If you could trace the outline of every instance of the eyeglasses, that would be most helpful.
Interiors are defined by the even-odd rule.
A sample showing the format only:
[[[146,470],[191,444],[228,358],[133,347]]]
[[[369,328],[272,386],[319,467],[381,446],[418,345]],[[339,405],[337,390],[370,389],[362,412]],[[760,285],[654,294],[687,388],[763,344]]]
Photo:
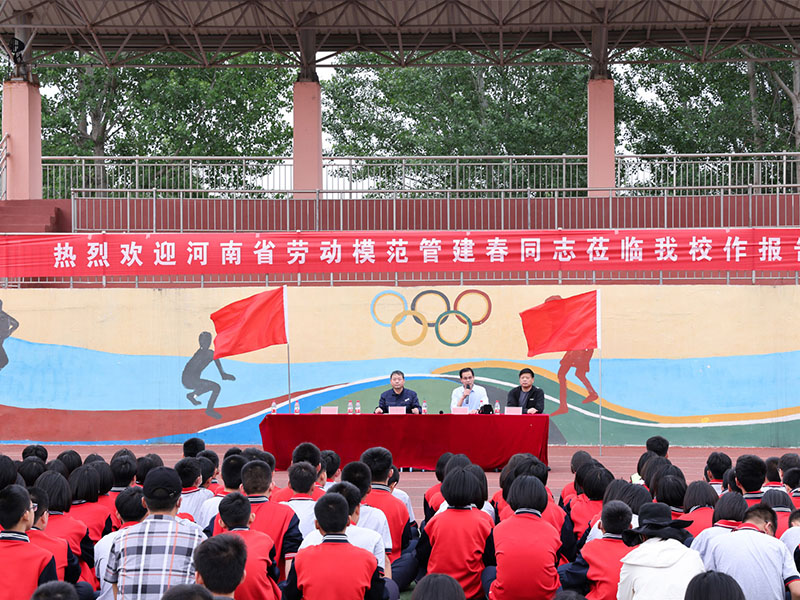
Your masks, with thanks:
[[[36,512],[38,509],[38,504],[34,503],[32,503],[29,509],[31,511]]]

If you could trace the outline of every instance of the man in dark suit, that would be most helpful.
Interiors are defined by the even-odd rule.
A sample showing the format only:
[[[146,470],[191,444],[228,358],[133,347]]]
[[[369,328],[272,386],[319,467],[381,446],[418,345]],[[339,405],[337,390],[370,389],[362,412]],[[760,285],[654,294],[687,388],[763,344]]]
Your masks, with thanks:
[[[523,414],[533,414],[542,413],[544,409],[544,393],[542,389],[533,385],[534,379],[534,372],[529,368],[523,368],[519,373],[520,386],[516,387],[509,391],[506,403],[508,407],[522,407]]]

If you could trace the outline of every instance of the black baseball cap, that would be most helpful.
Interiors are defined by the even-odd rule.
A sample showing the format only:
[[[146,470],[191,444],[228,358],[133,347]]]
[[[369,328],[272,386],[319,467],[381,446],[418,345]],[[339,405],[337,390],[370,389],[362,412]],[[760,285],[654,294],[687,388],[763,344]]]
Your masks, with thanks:
[[[176,498],[181,495],[182,490],[182,486],[180,477],[174,469],[167,467],[157,467],[150,470],[146,476],[143,487],[143,491],[145,498],[158,499],[160,500]]]

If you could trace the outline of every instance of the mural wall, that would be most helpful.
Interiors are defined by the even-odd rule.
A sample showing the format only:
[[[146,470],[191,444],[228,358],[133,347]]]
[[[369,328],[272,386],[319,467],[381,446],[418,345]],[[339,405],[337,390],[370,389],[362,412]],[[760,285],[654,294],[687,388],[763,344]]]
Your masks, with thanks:
[[[637,444],[659,432],[676,444],[793,446],[799,444],[800,396],[800,287],[614,286],[595,288],[543,286],[489,286],[481,288],[385,288],[381,287],[289,288],[288,295],[291,394],[303,413],[317,411],[324,405],[338,405],[342,413],[350,400],[371,413],[395,368],[406,372],[406,386],[415,390],[431,412],[447,411],[460,367],[473,366],[478,382],[503,406],[520,368],[530,366],[536,373],[535,384],[545,390],[545,412],[554,413],[563,399],[567,409],[551,419],[551,443],[596,444],[601,433],[603,444]],[[124,443],[180,441],[195,433],[212,443],[258,444],[258,424],[275,401],[280,412],[290,412],[286,345],[214,361],[212,311],[259,291],[250,288],[172,289],[2,290],[0,320],[0,442]],[[592,289],[601,289],[602,348],[588,357],[553,353],[528,359],[518,313],[554,295],[570,296]]]

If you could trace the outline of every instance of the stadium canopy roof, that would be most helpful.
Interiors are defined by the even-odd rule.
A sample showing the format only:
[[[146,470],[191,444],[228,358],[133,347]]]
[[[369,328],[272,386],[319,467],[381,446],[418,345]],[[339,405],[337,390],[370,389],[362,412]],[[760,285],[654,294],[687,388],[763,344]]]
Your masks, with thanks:
[[[800,57],[800,0],[279,0],[0,0],[0,41],[8,53],[27,63],[62,51],[78,51],[100,66],[153,65],[148,57],[155,53],[172,53],[158,59],[159,66],[225,66],[235,61],[241,67],[241,54],[253,52],[274,52],[269,64],[313,68],[347,52],[370,52],[360,65],[404,66],[466,64],[526,65],[551,61],[535,51],[547,49],[565,50],[555,62],[587,64],[601,72],[610,64],[643,61],[636,48],[661,48],[671,51],[657,61],[727,61],[738,58],[776,60]],[[467,51],[469,59],[455,58],[445,51]],[[23,57],[20,44],[12,47],[13,37],[28,43]]]

